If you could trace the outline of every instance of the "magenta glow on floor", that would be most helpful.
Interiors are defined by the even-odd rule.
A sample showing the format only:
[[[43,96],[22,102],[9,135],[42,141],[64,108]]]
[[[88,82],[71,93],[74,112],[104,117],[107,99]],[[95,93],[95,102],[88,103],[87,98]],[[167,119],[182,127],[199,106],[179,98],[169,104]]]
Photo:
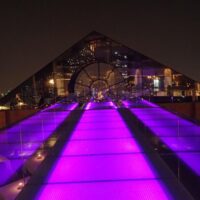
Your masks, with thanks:
[[[181,159],[185,164],[199,176],[200,176],[200,146],[200,127],[192,122],[182,118],[160,107],[152,107],[150,108],[135,108],[131,109],[132,113],[145,125],[152,131],[152,133],[159,137],[162,142],[177,155],[177,157]]]
[[[86,110],[83,115],[73,133],[69,141],[66,145],[52,169],[44,184],[38,193],[36,199],[43,200],[59,200],[63,199],[78,200],[143,200],[168,200],[173,199],[166,188],[162,181],[162,179],[156,172],[145,155],[143,151],[124,123],[117,110],[113,109],[108,110]]]
[[[58,109],[60,105],[63,109],[64,105],[56,104],[39,112],[32,116],[16,124],[11,127],[4,130],[0,131],[0,170],[1,174],[0,181],[0,186],[7,184],[10,178],[15,175],[18,169],[23,166],[24,162],[30,157],[34,154],[34,153],[43,143],[60,125],[69,114],[71,110],[73,110],[77,105],[77,103],[73,103],[71,104],[65,105],[65,111],[61,111],[53,112],[52,110],[55,105]]]

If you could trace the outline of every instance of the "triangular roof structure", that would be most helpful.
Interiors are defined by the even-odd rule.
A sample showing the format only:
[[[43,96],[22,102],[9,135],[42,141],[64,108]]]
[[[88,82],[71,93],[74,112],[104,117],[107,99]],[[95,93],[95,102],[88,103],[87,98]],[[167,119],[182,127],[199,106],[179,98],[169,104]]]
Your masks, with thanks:
[[[5,97],[1,99],[1,103],[10,102],[13,97],[18,93],[25,93],[21,95],[23,96],[38,95],[45,91],[48,93],[48,88],[46,85],[47,80],[51,78],[58,80],[68,80],[61,83],[56,83],[57,86],[65,84],[62,89],[60,88],[65,95],[72,92],[74,93],[75,84],[77,83],[76,80],[81,70],[90,65],[96,63],[105,63],[114,67],[114,70],[111,70],[111,72],[117,69],[124,79],[128,80],[129,77],[134,77],[133,83],[136,79],[136,74],[139,73],[137,76],[164,76],[164,70],[169,68],[172,72],[170,76],[178,75],[182,75],[181,74],[159,62],[120,43],[102,34],[95,31],[93,31],[87,35],[45,66],[40,70],[17,87]],[[91,78],[86,70],[84,70],[87,75],[91,80],[89,85],[82,83],[85,79],[79,81],[79,84],[85,85],[89,88],[97,78]],[[190,84],[189,89],[194,86],[194,81],[184,76],[184,80],[187,80],[184,84]],[[174,84],[172,80],[168,83],[170,86]],[[141,84],[139,87],[141,89],[144,85],[140,80]],[[136,72],[137,68],[141,70],[140,72]],[[117,85],[116,82],[111,85]],[[62,93],[57,91],[58,95]],[[163,83],[166,80],[162,80]],[[168,87],[163,85],[162,87]],[[183,86],[182,89],[187,86]],[[66,88],[66,84],[68,85]]]

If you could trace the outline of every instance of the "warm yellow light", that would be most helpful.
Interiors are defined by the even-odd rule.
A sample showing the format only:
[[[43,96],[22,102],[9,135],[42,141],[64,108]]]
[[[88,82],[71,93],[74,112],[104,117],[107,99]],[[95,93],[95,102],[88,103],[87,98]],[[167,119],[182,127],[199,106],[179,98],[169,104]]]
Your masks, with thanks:
[[[53,147],[55,144],[57,140],[55,139],[51,139],[48,143],[49,148],[50,147]]]
[[[18,105],[21,106],[26,105],[22,102],[19,102]]]
[[[9,107],[5,106],[0,106],[0,110],[9,110]]]
[[[55,84],[54,79],[50,79],[49,82],[50,85],[54,85]]]

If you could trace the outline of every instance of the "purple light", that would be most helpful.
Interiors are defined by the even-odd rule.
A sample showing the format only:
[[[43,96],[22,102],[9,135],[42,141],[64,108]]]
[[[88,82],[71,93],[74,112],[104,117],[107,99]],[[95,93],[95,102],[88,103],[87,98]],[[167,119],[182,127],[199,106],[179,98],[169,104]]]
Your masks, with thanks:
[[[160,178],[151,165],[143,152],[121,118],[118,112],[114,109],[112,110],[92,110],[86,111],[82,116],[69,141],[66,145],[45,181],[45,186],[42,187],[36,198],[41,200],[48,199],[71,199],[76,200],[81,199],[85,200],[116,199],[124,200],[124,199],[153,200],[157,199],[168,200],[172,199],[170,195],[162,182],[155,179]]]
[[[117,109],[117,107],[111,100],[109,103],[110,106],[116,109]]]
[[[112,139],[100,140],[97,139],[94,143],[94,140],[71,140],[66,147],[63,153],[62,152],[62,156],[67,155],[86,155],[93,154],[98,155],[96,154],[121,153],[137,153],[141,152],[136,142],[131,138],[116,138]]]
[[[122,105],[123,103],[124,107],[129,108],[130,104],[130,102],[126,101],[122,101]]]
[[[143,99],[134,100],[136,101],[126,100],[122,101],[123,106],[127,108],[135,107],[139,107],[137,106],[142,107],[140,106],[145,107],[159,107],[159,106],[152,103],[142,98]]]
[[[91,108],[91,104],[93,103],[89,102],[89,104],[88,102],[85,108],[85,110],[89,110]]]
[[[111,131],[108,129],[102,129],[100,130],[81,130],[74,132],[74,133],[71,138],[73,140],[82,140],[99,139],[104,139],[121,138],[128,138],[132,137],[130,132],[129,131],[125,129],[126,130],[119,129],[115,129],[115,131]]]
[[[47,183],[62,182],[62,183],[71,182],[80,182],[97,181],[116,180],[139,179],[153,179],[158,178],[153,172],[146,161],[142,154],[136,154],[130,155],[124,154],[126,155],[109,155],[87,156],[79,156],[77,155],[73,157],[61,157],[58,161],[58,163],[53,170],[50,177],[48,179]]]
[[[70,111],[75,109],[78,105],[78,103],[73,103],[69,104],[65,103],[56,103],[42,110],[42,112],[47,111],[62,110],[70,110]]]
[[[9,128],[0,132],[0,161],[1,163],[0,168],[1,174],[0,185],[3,185],[11,176],[15,174],[18,169],[23,165],[27,158],[33,154],[41,145],[43,141],[44,141],[50,136],[69,114],[69,112],[44,112],[48,110],[46,108],[45,111],[39,112],[33,116],[28,118]],[[75,108],[74,103],[70,108]]]
[[[42,192],[40,197],[36,198],[39,200],[61,200],[65,199],[82,200],[103,200],[101,199],[110,200],[173,200],[170,196],[163,192],[163,188],[160,186],[163,184],[162,181],[154,180],[139,180],[135,181],[113,181],[85,183],[81,183],[55,184],[57,183],[45,185],[41,187]]]
[[[159,106],[151,102],[144,99],[142,99],[143,104],[147,105],[151,107],[159,107]]]
[[[150,128],[153,133],[160,138],[163,143],[170,149],[188,166],[198,175],[200,176],[200,169],[199,165],[200,161],[200,153],[194,153],[194,151],[199,151],[200,149],[199,145],[200,139],[200,127],[191,122],[184,119],[159,107],[153,108],[132,109],[132,111],[146,126]]]
[[[60,104],[56,103],[52,105],[51,105],[48,107],[42,110],[43,111],[47,111],[48,110],[57,108],[59,105]]]
[[[78,105],[78,103],[72,103],[74,104],[70,104],[68,107],[69,110],[71,111],[75,109]]]
[[[115,106],[114,103],[112,101],[108,101],[106,102],[91,102],[87,103],[86,108],[85,106],[85,110],[96,109],[112,108],[117,108],[116,104]]]

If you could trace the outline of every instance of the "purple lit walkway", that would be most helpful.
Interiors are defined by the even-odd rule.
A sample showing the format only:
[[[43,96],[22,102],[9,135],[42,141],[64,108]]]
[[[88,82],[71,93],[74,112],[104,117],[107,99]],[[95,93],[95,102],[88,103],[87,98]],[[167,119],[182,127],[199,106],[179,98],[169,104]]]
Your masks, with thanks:
[[[19,170],[30,156],[32,156],[35,152],[43,143],[56,129],[64,120],[68,115],[72,109],[76,106],[76,104],[66,105],[65,106],[61,104],[56,104],[47,109],[39,112],[33,116],[26,119],[7,129],[0,131],[0,170],[1,174],[0,179],[0,185],[4,185],[4,184],[9,182],[12,177],[16,175],[17,170]],[[53,112],[54,107],[59,108],[64,106],[67,111],[61,111]]]
[[[135,139],[123,121],[117,110],[113,109],[106,109],[102,110],[86,110],[83,114],[70,139],[66,144],[57,161],[41,187],[36,199],[43,200],[61,200],[65,199],[76,200],[134,200],[169,200],[173,198],[165,186],[163,180],[156,171]]]
[[[131,109],[132,113],[157,136],[161,139],[161,141],[179,157],[183,162],[199,176],[200,176],[200,137],[200,126],[197,125],[174,114],[167,111],[166,110],[151,103],[145,102],[150,108],[135,108]]]

